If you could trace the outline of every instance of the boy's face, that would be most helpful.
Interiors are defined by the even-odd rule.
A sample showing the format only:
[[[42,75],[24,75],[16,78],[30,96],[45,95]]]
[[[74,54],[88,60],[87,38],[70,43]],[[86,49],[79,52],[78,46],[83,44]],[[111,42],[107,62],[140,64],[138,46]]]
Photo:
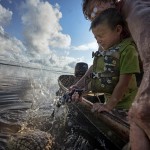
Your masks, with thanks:
[[[91,0],[87,6],[86,12],[87,10],[88,13],[88,19],[92,21],[92,19],[93,21],[95,17],[96,19],[96,15],[97,16],[103,11],[109,8],[114,8],[115,6],[113,2],[111,0],[107,2],[100,0]]]
[[[102,47],[105,51],[106,50],[115,45],[116,43],[117,45],[120,41],[120,35],[122,31],[122,27],[119,25],[117,25],[115,29],[112,30],[107,24],[108,23],[105,23],[101,24],[92,29],[92,31],[97,41],[98,45]]]

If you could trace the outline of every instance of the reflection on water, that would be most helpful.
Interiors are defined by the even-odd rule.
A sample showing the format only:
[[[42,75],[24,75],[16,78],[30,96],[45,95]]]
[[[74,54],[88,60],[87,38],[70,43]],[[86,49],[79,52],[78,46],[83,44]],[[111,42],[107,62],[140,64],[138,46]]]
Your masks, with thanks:
[[[105,138],[99,131],[84,118],[83,114],[73,113],[66,106],[63,106],[59,108],[55,107],[55,101],[58,99],[55,95],[56,91],[58,90],[57,79],[60,74],[44,70],[36,69],[32,69],[8,65],[0,64],[0,150],[5,150],[7,142],[11,136],[15,136],[19,132],[29,128],[30,129],[34,130],[38,129],[50,133],[54,137],[55,143],[53,149],[56,150],[105,150],[118,149],[113,147],[112,143]]]

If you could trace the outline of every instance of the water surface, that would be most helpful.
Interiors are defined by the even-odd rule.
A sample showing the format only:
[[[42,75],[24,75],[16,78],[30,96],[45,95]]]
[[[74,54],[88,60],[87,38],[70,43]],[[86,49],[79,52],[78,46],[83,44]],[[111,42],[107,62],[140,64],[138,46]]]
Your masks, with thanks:
[[[5,150],[7,143],[10,137],[21,131],[28,128],[33,129],[38,129],[49,133],[53,136],[55,140],[55,144],[53,148],[55,150],[109,150],[113,149],[117,150],[117,148],[108,140],[106,138],[101,131],[99,131],[85,116],[87,115],[78,111],[73,108],[71,109],[66,105],[60,107],[56,107],[56,102],[59,97],[55,93],[59,88],[57,83],[57,79],[61,73],[50,70],[40,68],[36,69],[31,67],[22,67],[18,65],[13,65],[0,63],[0,150]]]

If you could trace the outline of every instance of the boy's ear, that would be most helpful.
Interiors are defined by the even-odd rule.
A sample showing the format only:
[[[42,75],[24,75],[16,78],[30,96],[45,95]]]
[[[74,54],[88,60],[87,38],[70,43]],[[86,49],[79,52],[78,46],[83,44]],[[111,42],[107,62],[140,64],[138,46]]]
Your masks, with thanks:
[[[123,29],[121,25],[117,25],[116,27],[116,31],[119,33],[121,33]]]

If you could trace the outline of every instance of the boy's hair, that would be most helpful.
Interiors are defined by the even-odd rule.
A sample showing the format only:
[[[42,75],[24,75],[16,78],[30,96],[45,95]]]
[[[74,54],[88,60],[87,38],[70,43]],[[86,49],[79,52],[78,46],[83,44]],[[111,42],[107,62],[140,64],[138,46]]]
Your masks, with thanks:
[[[82,10],[85,18],[88,19],[89,17],[89,15],[87,11],[87,8],[92,0],[83,0],[82,3]],[[100,0],[98,1],[107,2],[113,2],[114,4],[118,1],[116,0]]]
[[[96,27],[101,24],[106,23],[107,23],[107,24],[112,30],[116,28],[115,27],[118,25],[121,25],[123,30],[122,31],[121,36],[123,37],[121,38],[126,38],[130,36],[129,32],[128,31],[127,24],[126,22],[120,13],[114,8],[110,8],[108,9],[107,9],[102,12],[92,21],[91,25],[90,30]]]

